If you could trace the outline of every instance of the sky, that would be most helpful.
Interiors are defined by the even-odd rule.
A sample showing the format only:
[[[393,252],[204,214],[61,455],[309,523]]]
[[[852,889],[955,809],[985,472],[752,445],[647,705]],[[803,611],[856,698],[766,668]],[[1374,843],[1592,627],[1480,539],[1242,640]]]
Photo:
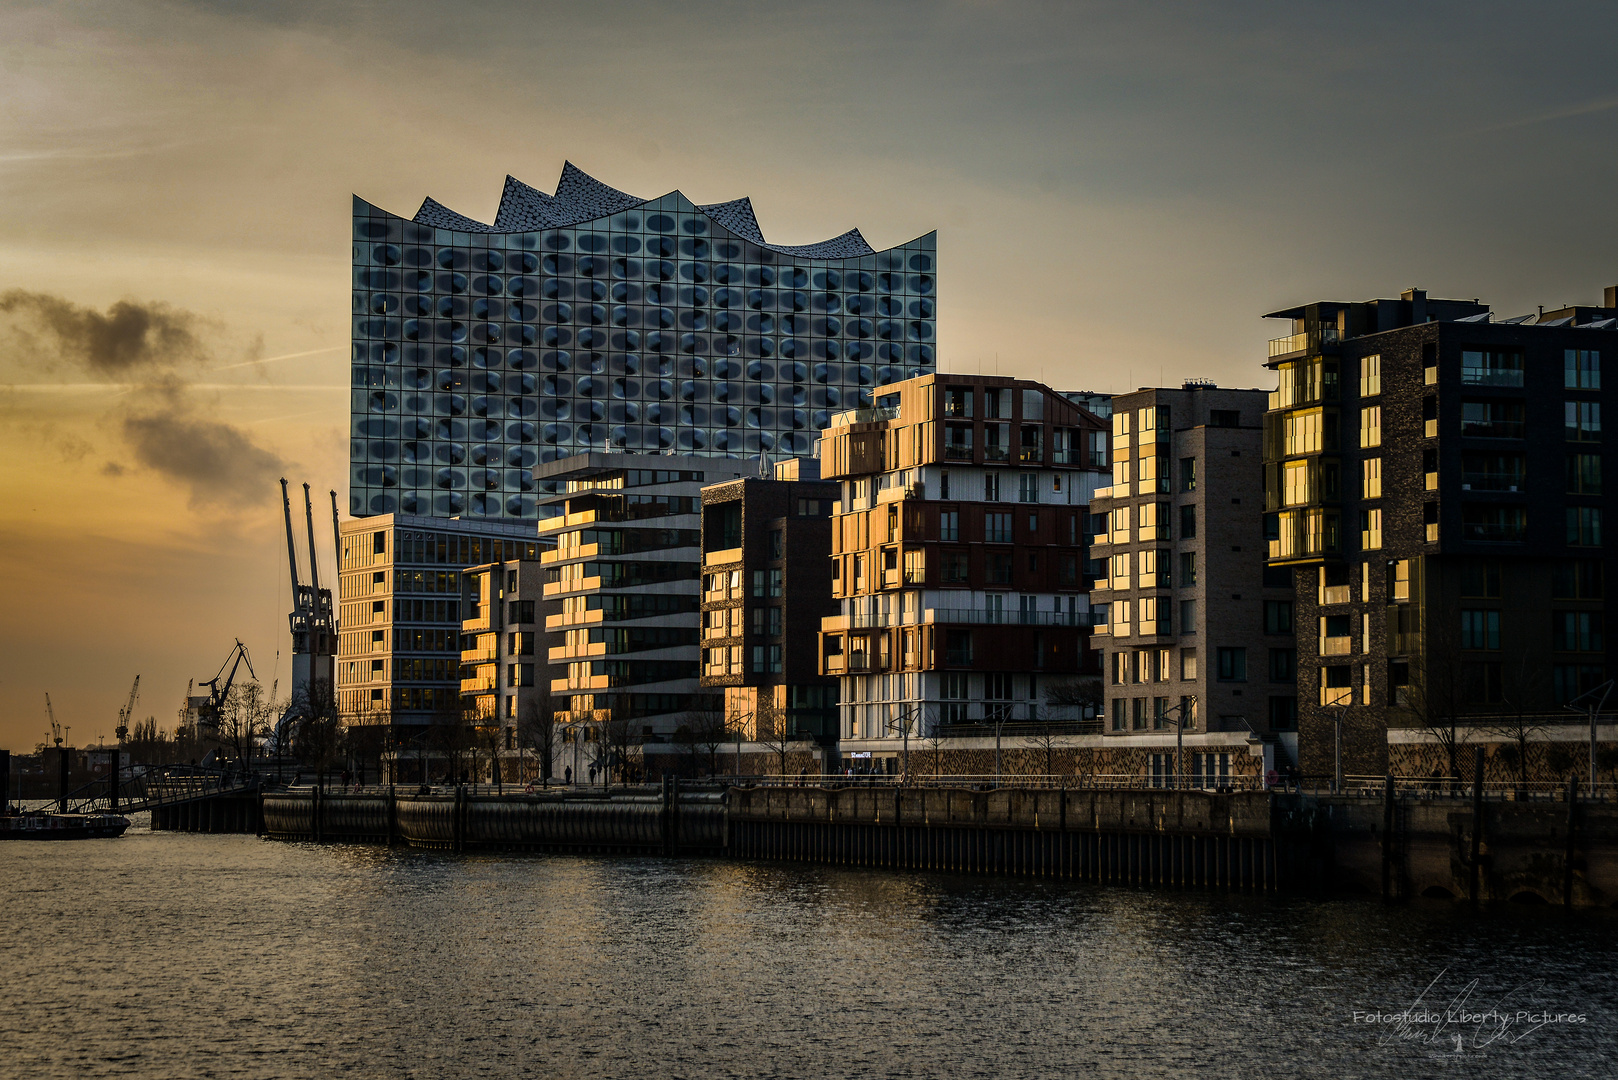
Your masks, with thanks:
[[[857,226],[878,250],[938,230],[940,366],[1042,379],[1061,388],[1115,392],[1195,378],[1267,388],[1264,312],[1318,299],[1366,299],[1420,286],[1435,296],[1485,299],[1502,317],[1599,298],[1618,278],[1618,68],[1610,60],[1618,9],[1611,4],[1357,3],[824,2],[584,3],[0,2],[0,576],[0,748],[29,751],[47,735],[46,693],[75,745],[111,738],[135,675],[142,676],[136,714],[171,727],[190,680],[212,678],[239,637],[265,686],[289,681],[288,582],[277,478],[313,486],[317,531],[332,488],[345,506],[351,193],[409,217],[427,195],[470,217],[491,221],[507,173],[546,191],[567,159],[612,186],[650,198],[678,188],[699,204],[749,195],[772,242],[809,243]]]

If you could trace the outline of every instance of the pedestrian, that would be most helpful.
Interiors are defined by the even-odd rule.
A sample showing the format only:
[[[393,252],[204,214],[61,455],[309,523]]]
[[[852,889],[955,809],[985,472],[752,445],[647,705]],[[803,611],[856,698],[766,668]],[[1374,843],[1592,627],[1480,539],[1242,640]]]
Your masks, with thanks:
[[[572,769],[570,765],[565,768],[564,775],[566,784],[571,785],[572,781]]]

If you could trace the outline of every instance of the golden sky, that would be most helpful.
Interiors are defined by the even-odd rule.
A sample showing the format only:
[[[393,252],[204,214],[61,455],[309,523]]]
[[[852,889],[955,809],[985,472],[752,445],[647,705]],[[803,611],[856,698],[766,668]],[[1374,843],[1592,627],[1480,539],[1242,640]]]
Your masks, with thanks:
[[[0,4],[0,570],[7,584],[0,632],[0,747],[27,751],[44,736],[46,691],[76,744],[111,735],[132,678],[143,675],[139,714],[171,723],[189,678],[210,678],[240,636],[264,681],[287,677],[285,558],[276,477],[310,482],[321,500],[346,477],[350,193],[408,216],[428,194],[463,214],[490,221],[507,173],[548,191],[566,158],[614,187],[650,198],[678,187],[699,204],[750,195],[772,241],[803,244],[858,227],[878,249],[938,229],[942,366],[1043,378],[1061,387],[1114,391],[1196,377],[1262,387],[1266,311],[1319,298],[1360,299],[1419,285],[1440,296],[1483,297],[1505,315],[1598,298],[1618,277],[1611,213],[1618,78],[1606,49],[1618,15],[1609,4],[1537,4],[1530,28],[1509,4],[851,3],[152,3]]]

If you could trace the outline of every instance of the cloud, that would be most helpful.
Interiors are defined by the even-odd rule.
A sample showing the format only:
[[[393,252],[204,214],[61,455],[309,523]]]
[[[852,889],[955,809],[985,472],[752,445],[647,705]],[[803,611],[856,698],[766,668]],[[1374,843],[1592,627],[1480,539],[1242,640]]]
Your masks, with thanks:
[[[285,464],[278,455],[256,443],[246,430],[207,415],[192,374],[212,366],[212,342],[224,329],[212,320],[159,301],[120,300],[102,312],[50,294],[13,289],[0,294],[0,325],[10,332],[23,351],[8,348],[0,356],[13,361],[36,360],[43,353],[85,375],[118,378],[131,392],[108,417],[126,445],[128,460],[105,462],[100,473],[113,479],[129,475],[134,464],[188,487],[192,506],[240,507],[268,498],[276,476]],[[65,456],[78,461],[92,450],[88,443],[61,447]]]
[[[13,289],[0,294],[0,315],[5,315],[12,331],[36,346],[43,339],[60,360],[81,366],[94,373],[113,375],[201,362],[209,353],[202,336],[215,325],[202,317],[161,302],[117,301],[103,313],[50,294]]]

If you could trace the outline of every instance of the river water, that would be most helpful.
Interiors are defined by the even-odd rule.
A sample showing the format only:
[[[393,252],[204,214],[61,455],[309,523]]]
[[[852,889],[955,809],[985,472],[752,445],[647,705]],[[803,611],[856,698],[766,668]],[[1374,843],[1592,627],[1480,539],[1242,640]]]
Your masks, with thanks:
[[[1118,1077],[1218,1075],[1258,1077],[1618,1076],[1618,920],[1609,914],[1515,908],[1481,913],[1430,900],[1389,909],[1374,901],[1181,894],[1068,884],[695,860],[463,856],[150,832],[139,826],[117,841],[0,844],[0,1078],[332,1077]],[[1416,1004],[1404,1023],[1372,1023],[1359,1013],[1398,1013]]]

